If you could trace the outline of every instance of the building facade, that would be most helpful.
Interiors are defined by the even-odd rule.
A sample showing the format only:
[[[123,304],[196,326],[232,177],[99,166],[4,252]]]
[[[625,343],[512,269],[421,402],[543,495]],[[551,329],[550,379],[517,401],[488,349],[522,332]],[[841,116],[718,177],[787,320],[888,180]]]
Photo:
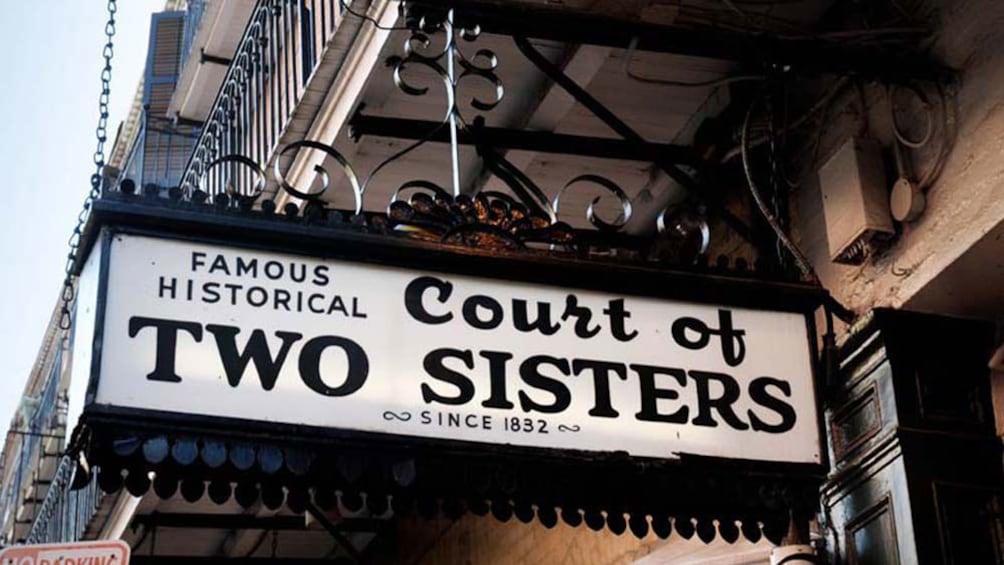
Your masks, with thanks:
[[[138,563],[248,562],[497,563],[995,563],[1004,561],[1000,501],[1004,295],[1004,162],[1001,158],[1004,5],[991,1],[895,0],[887,2],[535,1],[193,0],[171,3],[152,19],[146,74],[113,149],[82,237],[72,328],[62,331],[58,305],[5,444],[0,492],[3,545],[123,538]],[[424,377],[412,404],[402,390]]]

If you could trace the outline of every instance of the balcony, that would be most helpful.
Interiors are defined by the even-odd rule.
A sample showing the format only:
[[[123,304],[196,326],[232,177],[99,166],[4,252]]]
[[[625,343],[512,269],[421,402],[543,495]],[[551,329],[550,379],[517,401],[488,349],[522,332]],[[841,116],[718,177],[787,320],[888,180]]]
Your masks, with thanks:
[[[405,189],[433,196],[482,197],[482,207],[502,206],[516,215],[492,222],[508,225],[530,213],[533,230],[557,228],[559,238],[536,243],[561,252],[555,243],[571,241],[563,233],[569,223],[588,244],[577,248],[582,253],[661,261],[669,256],[674,266],[692,266],[709,242],[708,227],[695,206],[684,206],[681,191],[661,170],[689,182],[678,166],[695,164],[695,151],[674,141],[693,134],[687,119],[703,105],[711,89],[686,93],[673,107],[667,126],[645,126],[645,138],[622,140],[604,128],[603,120],[582,116],[591,110],[554,85],[553,77],[535,67],[503,31],[481,37],[469,15],[464,27],[455,26],[444,10],[406,14],[407,7],[388,1],[354,2],[350,11],[334,0],[297,1],[258,1],[175,191],[175,199],[252,212],[297,211],[327,220],[331,209],[339,217],[382,215]],[[565,59],[578,80],[596,80],[601,91],[611,86],[621,59],[608,49],[537,42],[540,56],[549,63]],[[733,67],[728,62],[685,60],[664,55],[682,67],[682,78],[708,80],[723,77]],[[391,220],[391,227],[438,240],[453,228],[422,221],[411,224]],[[448,78],[446,92],[412,84],[441,78]],[[459,82],[473,92],[476,103],[458,103]],[[655,231],[675,240],[666,245],[651,242]],[[467,105],[487,115],[466,121]],[[398,203],[398,212],[413,218],[413,211],[402,210],[418,201]],[[478,42],[476,54],[464,55],[463,44]],[[444,120],[439,95],[453,107]],[[752,262],[741,258],[734,267],[747,272]],[[662,97],[657,88],[641,88],[646,96]],[[370,174],[359,178],[353,167],[361,164]],[[728,271],[734,265],[718,263],[716,269]],[[501,65],[496,53],[507,56]]]
[[[476,223],[487,223],[512,237],[515,230],[561,232],[558,237],[532,243],[550,251],[659,264],[663,267],[753,274],[777,280],[808,279],[804,263],[786,256],[745,207],[736,157],[740,152],[729,130],[707,132],[721,117],[747,107],[749,92],[730,85],[768,81],[756,56],[762,38],[746,33],[701,30],[695,22],[659,20],[658,14],[638,13],[631,22],[604,9],[544,8],[533,3],[436,2],[355,1],[349,10],[336,0],[258,0],[179,181],[166,187],[175,200],[271,217],[297,215],[314,224],[350,223],[372,231],[414,234],[448,243],[470,220],[463,210],[483,210]],[[802,43],[788,39],[783,59],[798,74],[859,68],[875,74],[890,61],[863,47],[838,50],[826,42]],[[785,190],[774,175],[770,191],[779,218]],[[823,5],[793,16],[811,23],[821,16]],[[920,64],[907,57],[903,72]]]
[[[80,489],[74,490],[73,485],[76,462],[71,457],[62,457],[45,497],[41,502],[23,542],[30,544],[71,542],[84,539],[88,527],[100,508],[102,502],[106,497],[99,489],[95,474],[87,484]]]
[[[142,186],[168,187],[176,184],[183,174],[196,142],[199,138],[200,129],[197,125],[178,123],[172,119],[155,115],[147,110],[142,110],[139,119],[139,127],[130,152],[125,161],[121,178],[127,178]]]
[[[6,509],[2,519],[2,531],[7,541],[17,541],[25,538],[32,524],[44,513],[45,501],[53,491],[54,477],[58,472],[60,454],[64,443],[66,420],[66,395],[63,389],[63,350],[56,341],[49,341],[49,348],[44,348],[36,369],[42,377],[29,384],[5,446],[1,508]]]
[[[181,179],[181,188],[187,192],[199,189],[211,195],[235,191],[246,194],[257,180],[245,169],[217,167],[210,171],[210,164],[225,156],[239,155],[257,163],[268,163],[284,134],[291,133],[297,113],[306,110],[308,105],[317,106],[324,90],[312,87],[326,69],[328,80],[335,70],[333,62],[323,69],[322,57],[342,19],[339,0],[258,0],[222,82],[222,87],[209,113]]]

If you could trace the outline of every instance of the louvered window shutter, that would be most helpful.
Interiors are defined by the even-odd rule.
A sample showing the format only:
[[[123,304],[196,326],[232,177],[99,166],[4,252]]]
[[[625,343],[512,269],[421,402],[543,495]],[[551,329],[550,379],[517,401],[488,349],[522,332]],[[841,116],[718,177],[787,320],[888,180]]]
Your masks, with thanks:
[[[177,82],[181,64],[180,59],[184,34],[185,12],[164,12],[155,14],[152,19],[147,59],[144,88],[144,104],[149,115],[157,117],[166,117],[166,111]]]
[[[144,184],[151,183],[166,187],[177,185],[191,152],[198,130],[190,127],[176,126],[167,114],[167,109],[175,89],[183,62],[182,57],[186,16],[184,11],[155,13],[152,18],[144,84],[145,134],[143,140],[142,178]]]

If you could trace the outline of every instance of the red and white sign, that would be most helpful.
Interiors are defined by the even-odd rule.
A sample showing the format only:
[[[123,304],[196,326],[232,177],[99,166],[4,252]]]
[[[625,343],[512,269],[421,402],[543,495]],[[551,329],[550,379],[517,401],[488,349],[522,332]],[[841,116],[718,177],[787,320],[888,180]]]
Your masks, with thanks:
[[[71,543],[34,545],[11,547],[0,551],[0,565],[125,565],[129,563],[130,549],[126,543],[120,540],[108,541],[78,542]]]

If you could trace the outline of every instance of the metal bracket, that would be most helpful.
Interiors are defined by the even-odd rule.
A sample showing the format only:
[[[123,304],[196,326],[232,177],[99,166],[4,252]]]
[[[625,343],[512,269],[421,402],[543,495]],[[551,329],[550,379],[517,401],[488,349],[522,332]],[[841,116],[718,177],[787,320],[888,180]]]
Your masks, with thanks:
[[[695,165],[698,160],[693,148],[679,145],[655,143],[634,143],[622,140],[555,133],[551,132],[492,127],[479,125],[476,117],[474,130],[462,130],[458,132],[458,142],[465,145],[484,145],[499,149],[513,150],[648,162],[659,160],[686,165]],[[428,139],[428,141],[446,143],[450,141],[449,131],[440,130],[430,136],[429,132],[435,130],[439,123],[431,121],[365,115],[358,109],[349,122],[351,137],[357,141],[367,135],[411,140]]]
[[[232,59],[227,58],[208,54],[206,53],[204,48],[200,48],[200,64],[210,63],[228,67],[232,64]]]

